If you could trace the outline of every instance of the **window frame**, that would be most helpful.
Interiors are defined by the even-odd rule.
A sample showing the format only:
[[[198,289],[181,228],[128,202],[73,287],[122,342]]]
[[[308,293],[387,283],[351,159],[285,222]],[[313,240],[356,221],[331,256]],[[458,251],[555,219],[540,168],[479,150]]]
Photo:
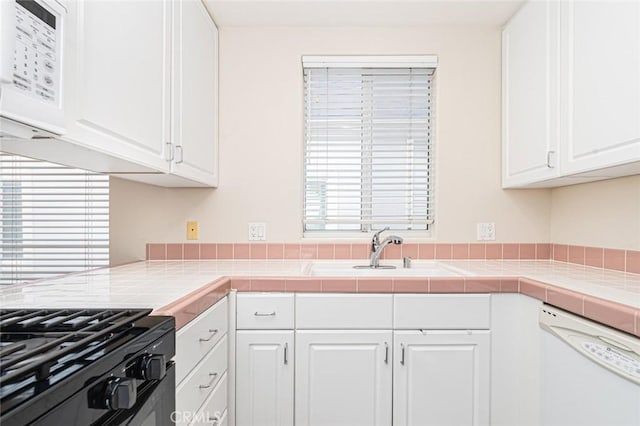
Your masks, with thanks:
[[[431,135],[428,141],[429,148],[428,157],[431,162],[428,187],[428,218],[426,222],[426,229],[412,230],[393,230],[394,233],[399,234],[411,241],[418,241],[433,237],[437,203],[435,185],[435,140],[437,140],[436,111],[437,107],[436,82],[438,59],[436,55],[372,56],[362,56],[347,55],[343,56],[302,56],[302,74],[304,82],[306,68],[426,68],[431,69],[431,118],[429,128]],[[303,178],[302,191],[302,215],[301,219],[302,237],[306,240],[314,240],[339,239],[350,240],[359,239],[378,229],[361,225],[361,230],[307,230],[305,207],[307,196],[306,156],[307,150],[307,123],[303,118],[303,136],[301,173]],[[305,100],[306,92],[303,86],[303,115],[307,106]]]

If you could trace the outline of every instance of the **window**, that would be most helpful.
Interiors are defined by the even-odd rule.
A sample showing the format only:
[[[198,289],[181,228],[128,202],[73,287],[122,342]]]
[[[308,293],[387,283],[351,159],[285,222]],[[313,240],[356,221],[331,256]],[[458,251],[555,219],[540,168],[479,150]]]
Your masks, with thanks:
[[[320,231],[356,231],[367,232],[388,227],[394,230],[412,230],[427,231],[433,222],[433,191],[432,132],[433,104],[432,83],[437,59],[432,56],[414,57],[303,57],[305,97],[304,202],[303,213],[305,235]]]
[[[22,157],[0,153],[0,231],[2,238],[0,245],[0,284],[10,284],[108,265],[109,259],[109,182],[107,176]]]

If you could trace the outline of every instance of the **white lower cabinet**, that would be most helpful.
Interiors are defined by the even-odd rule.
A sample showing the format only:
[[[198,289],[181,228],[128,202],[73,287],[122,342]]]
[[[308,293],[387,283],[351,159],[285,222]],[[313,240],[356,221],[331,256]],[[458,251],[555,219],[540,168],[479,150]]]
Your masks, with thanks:
[[[228,401],[228,384],[227,371],[229,363],[228,324],[228,303],[226,297],[176,332],[176,407],[175,420],[177,425],[198,425],[203,424],[219,426],[225,424]]]
[[[227,385],[227,374],[225,373],[211,392],[211,394],[204,403],[200,410],[196,413],[190,426],[221,426],[224,424],[226,416],[228,400]]]
[[[340,425],[359,426],[371,426],[390,425],[392,414],[392,372],[391,353],[392,331],[353,330],[345,331],[314,331],[296,331],[296,365],[295,422],[296,426],[333,426]]]
[[[239,330],[236,337],[236,426],[293,426],[294,352],[294,331],[259,330]]]
[[[489,425],[490,403],[490,332],[482,330],[474,331],[398,331],[394,332],[394,367],[393,426],[418,425],[424,426],[471,425]]]
[[[477,426],[490,425],[491,361],[491,294],[445,295],[383,295],[295,294],[295,300],[285,300],[290,294],[238,294],[235,357],[235,417],[237,426],[432,426],[462,425]],[[268,324],[279,324],[281,329],[267,330]]]

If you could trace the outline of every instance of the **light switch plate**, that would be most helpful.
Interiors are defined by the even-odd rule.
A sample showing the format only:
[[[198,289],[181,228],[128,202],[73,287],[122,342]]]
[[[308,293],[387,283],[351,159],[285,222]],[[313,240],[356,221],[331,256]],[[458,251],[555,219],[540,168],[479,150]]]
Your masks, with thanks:
[[[494,241],[496,237],[495,238],[496,233],[495,228],[495,222],[489,222],[485,223],[477,223],[477,241]]]
[[[266,241],[266,223],[249,223],[249,238],[248,236],[249,241]]]

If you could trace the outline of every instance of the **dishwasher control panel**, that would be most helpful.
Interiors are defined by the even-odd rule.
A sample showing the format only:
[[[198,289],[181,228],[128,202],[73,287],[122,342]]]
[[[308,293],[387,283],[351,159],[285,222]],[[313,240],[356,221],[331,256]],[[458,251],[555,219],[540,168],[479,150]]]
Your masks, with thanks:
[[[640,386],[640,339],[636,337],[549,305],[544,304],[539,310],[539,322],[541,327],[561,339],[587,358],[614,373]]]
[[[610,366],[611,368],[621,370],[627,374],[640,379],[640,360],[635,359],[608,345],[587,341],[583,341],[582,346],[586,352],[602,361]]]

